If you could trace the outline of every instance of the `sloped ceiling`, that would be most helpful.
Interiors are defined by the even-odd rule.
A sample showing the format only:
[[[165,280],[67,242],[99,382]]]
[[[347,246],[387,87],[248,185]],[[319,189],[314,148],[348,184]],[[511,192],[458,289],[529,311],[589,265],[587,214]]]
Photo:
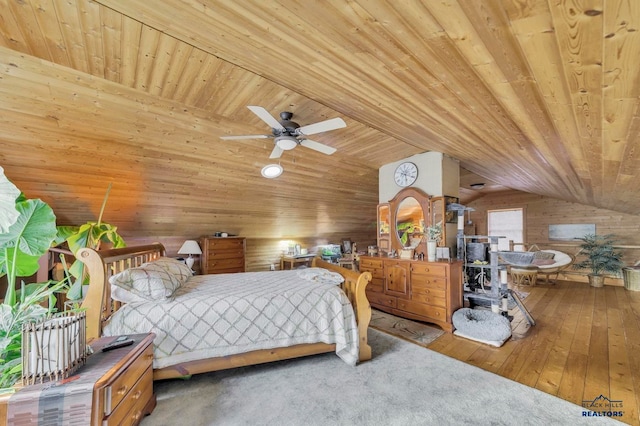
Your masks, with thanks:
[[[436,150],[459,160],[470,180],[485,179],[494,185],[634,214],[640,209],[638,151],[640,126],[638,103],[640,88],[640,2],[619,0],[563,1],[512,0],[373,1],[311,1],[109,0],[68,2],[64,0],[1,1],[0,39],[4,81],[2,109],[15,114],[21,97],[33,99],[34,94],[19,93],[18,80],[43,81],[45,73],[53,78],[34,97],[51,102],[52,87],[68,98],[75,88],[60,87],[60,83],[81,85],[90,92],[120,96],[119,135],[129,141],[145,133],[145,150],[169,141],[182,147],[182,153],[200,158],[199,173],[210,174],[234,160],[241,163],[240,176],[265,164],[273,144],[262,140],[223,142],[218,139],[222,135],[265,133],[265,125],[245,107],[259,104],[271,112],[294,111],[296,121],[306,124],[338,116],[346,120],[347,128],[319,135],[313,139],[339,149],[331,158],[300,147],[283,157],[286,166],[295,164],[293,187],[312,177],[331,183],[331,170],[350,170],[355,183],[376,178],[379,166],[421,152]],[[108,141],[114,125],[94,116],[85,131]],[[129,121],[135,103],[158,114],[155,122]],[[65,126],[64,111],[70,107],[58,96],[59,113],[49,115],[59,129]],[[345,190],[344,177],[339,177],[334,190]],[[217,156],[208,167],[203,154]],[[4,131],[4,140],[19,142]],[[12,59],[19,70],[10,69]]]

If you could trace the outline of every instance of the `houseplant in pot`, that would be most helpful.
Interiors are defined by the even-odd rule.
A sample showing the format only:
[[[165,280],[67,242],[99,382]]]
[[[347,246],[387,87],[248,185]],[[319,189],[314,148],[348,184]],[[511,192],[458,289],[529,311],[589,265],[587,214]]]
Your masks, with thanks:
[[[436,225],[427,227],[427,255],[428,261],[432,262],[436,260],[436,253],[438,242],[440,241],[442,233],[442,228],[440,224]]]
[[[622,253],[614,248],[616,241],[615,235],[611,234],[602,235],[588,234],[581,238],[580,251],[579,253],[585,256],[584,260],[578,262],[573,265],[574,269],[588,269],[592,271],[588,276],[590,285],[594,287],[602,287],[604,283],[604,277],[603,273],[619,273],[624,264],[622,260]]]
[[[21,283],[20,292],[16,291],[16,282],[19,277],[27,277],[36,273],[39,267],[38,261],[48,250],[56,235],[56,218],[50,206],[38,199],[27,199],[6,177],[0,166],[0,191],[5,199],[0,205],[0,276],[6,276],[8,285],[5,297],[0,306],[0,393],[12,390],[12,386],[21,377],[22,369],[21,345],[23,324],[40,320],[53,311],[55,304],[55,293],[64,289],[66,285],[66,280],[58,282],[49,281],[43,283],[27,284]],[[43,307],[41,303],[49,300],[48,308]]]

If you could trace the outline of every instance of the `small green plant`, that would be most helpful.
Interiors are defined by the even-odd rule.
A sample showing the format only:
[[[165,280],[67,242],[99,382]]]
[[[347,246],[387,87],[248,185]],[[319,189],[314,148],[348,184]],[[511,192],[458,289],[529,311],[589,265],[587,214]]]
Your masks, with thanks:
[[[101,243],[110,243],[114,249],[127,246],[123,239],[117,232],[117,227],[101,221],[112,184],[109,183],[101,208],[97,222],[90,221],[80,226],[58,226],[55,242],[56,245],[66,242],[70,252],[75,253],[82,248],[91,248],[97,250],[100,248]],[[74,279],[67,293],[67,298],[71,300],[78,300],[82,298],[82,285],[88,283],[88,278],[84,268],[84,263],[76,260],[69,269],[69,273]]]
[[[580,253],[586,255],[585,259],[572,265],[576,269],[591,269],[591,275],[599,276],[604,272],[614,273],[618,273],[624,265],[622,258],[622,253],[614,248],[617,241],[614,234],[600,235],[588,234],[581,238]]]
[[[439,224],[436,225],[427,227],[427,236],[428,240],[437,241],[441,240],[442,230],[442,226]]]

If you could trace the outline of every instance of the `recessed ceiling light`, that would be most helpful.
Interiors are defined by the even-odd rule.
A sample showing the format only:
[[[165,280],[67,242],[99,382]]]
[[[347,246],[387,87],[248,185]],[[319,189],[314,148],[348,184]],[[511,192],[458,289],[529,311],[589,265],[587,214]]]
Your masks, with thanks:
[[[266,178],[275,178],[279,176],[283,173],[283,167],[278,164],[271,164],[264,166],[261,171],[262,176]]]
[[[475,189],[483,189],[485,187],[485,183],[475,183],[470,185],[470,188]]]

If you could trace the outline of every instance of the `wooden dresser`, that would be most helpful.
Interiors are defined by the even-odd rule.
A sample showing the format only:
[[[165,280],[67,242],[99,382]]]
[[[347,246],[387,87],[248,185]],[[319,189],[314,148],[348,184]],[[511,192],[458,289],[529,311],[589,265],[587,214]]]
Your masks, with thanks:
[[[87,362],[68,378],[55,383],[49,382],[23,387],[0,403],[0,414],[7,424],[35,425],[40,424],[131,425],[138,425],[144,416],[152,412],[156,404],[156,400],[153,390],[153,339],[155,335],[151,333],[128,336],[135,341],[132,345],[105,352],[101,351],[102,347],[116,339],[116,337],[105,337],[89,342],[95,352],[87,358]]]
[[[453,332],[452,313],[463,306],[462,261],[450,262],[431,262],[415,260],[406,260],[382,257],[360,256],[360,272],[366,271],[371,272],[373,278],[366,291],[370,304],[374,307],[386,312],[403,317],[433,323],[449,332]]]
[[[241,272],[245,272],[245,237],[202,237],[200,240],[200,245],[203,252],[201,256],[201,274],[207,274],[232,273]]]

